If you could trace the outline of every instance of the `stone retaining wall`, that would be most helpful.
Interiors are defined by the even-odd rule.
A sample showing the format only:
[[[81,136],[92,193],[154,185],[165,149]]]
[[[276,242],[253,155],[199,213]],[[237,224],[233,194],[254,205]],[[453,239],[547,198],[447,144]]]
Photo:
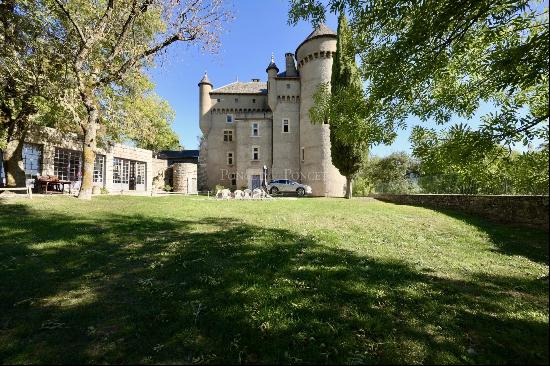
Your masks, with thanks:
[[[426,207],[438,209],[448,209],[467,213],[482,217],[491,221],[495,222],[542,229],[548,232],[549,228],[549,196],[512,196],[500,195],[496,196],[482,195],[467,195],[433,194],[400,195],[382,194],[373,194],[372,197],[379,200],[392,203]]]

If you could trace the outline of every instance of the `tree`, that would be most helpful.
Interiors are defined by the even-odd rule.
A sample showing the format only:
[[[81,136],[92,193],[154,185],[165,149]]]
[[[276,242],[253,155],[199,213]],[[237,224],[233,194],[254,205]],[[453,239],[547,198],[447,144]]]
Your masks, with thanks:
[[[65,83],[67,74],[63,72],[62,45],[58,37],[61,31],[55,19],[40,1],[14,0],[5,0],[0,3],[0,21],[4,27],[0,35],[0,149],[2,153],[7,186],[25,186],[25,175],[22,159],[22,153],[25,136],[32,127],[43,125],[61,127],[68,112],[56,101],[69,95],[69,86]]]
[[[433,130],[418,128],[413,129],[411,140],[413,148],[413,155],[420,160],[420,185],[425,192],[436,193],[489,194],[548,194],[548,145],[541,146],[537,151],[532,150],[521,154],[494,143],[490,138],[464,125],[458,125],[439,133]]]
[[[464,118],[471,118],[482,102],[493,103],[495,111],[484,116],[477,137],[483,140],[489,138],[495,143],[529,142],[541,135],[549,117],[548,100],[548,70],[549,48],[548,8],[537,2],[530,1],[486,0],[473,1],[433,0],[410,2],[398,0],[381,1],[331,0],[290,0],[289,20],[292,24],[303,18],[318,23],[324,21],[326,11],[337,13],[346,12],[350,15],[354,41],[361,59],[361,73],[366,82],[368,98],[384,102],[378,111],[383,117],[400,124],[407,115],[415,115],[424,120],[433,119],[439,123],[448,123],[455,114]]]
[[[53,0],[59,16],[66,30],[67,57],[82,104],[86,112],[86,120],[79,121],[83,132],[83,173],[79,199],[91,199],[92,182],[98,127],[106,121],[101,116],[101,95],[108,89],[124,89],[124,82],[139,73],[159,53],[176,42],[183,42],[202,45],[206,49],[211,49],[217,45],[219,33],[224,22],[230,18],[230,14],[223,6],[221,0],[183,0],[179,1],[145,0],[110,0],[94,2],[82,0]]]
[[[391,126],[381,125],[374,119],[370,118],[371,106],[366,103],[360,76],[355,61],[355,52],[346,18],[343,14],[339,18],[336,56],[333,62],[330,89],[328,84],[321,84],[314,95],[314,105],[310,111],[310,120],[330,124],[331,157],[334,165],[346,179],[346,198],[352,198],[352,183],[353,179],[361,167],[371,145],[390,138],[392,130]]]
[[[123,82],[126,90],[122,92],[118,89],[108,89],[101,96],[102,102],[100,112],[102,120],[102,128],[98,133],[102,138],[111,142],[118,142],[131,141],[138,147],[155,151],[177,149],[180,145],[179,139],[176,133],[172,130],[171,126],[175,113],[167,102],[153,92],[154,85],[144,74],[136,73],[134,77]]]
[[[380,193],[391,193],[395,194],[414,193],[418,192],[419,188],[416,184],[414,179],[418,174],[418,163],[405,152],[396,152],[381,158],[375,156],[368,159],[367,163],[362,171],[361,175],[365,180],[371,184],[375,192]]]

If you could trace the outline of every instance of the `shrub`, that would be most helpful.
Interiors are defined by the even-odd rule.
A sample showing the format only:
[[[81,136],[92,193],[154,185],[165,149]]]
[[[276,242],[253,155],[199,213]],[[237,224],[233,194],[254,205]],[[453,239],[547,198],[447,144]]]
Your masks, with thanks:
[[[101,191],[100,189],[101,194],[109,194],[109,192],[105,187],[101,187]]]
[[[166,184],[163,189],[165,191],[170,192],[172,191],[172,187],[168,184]]]

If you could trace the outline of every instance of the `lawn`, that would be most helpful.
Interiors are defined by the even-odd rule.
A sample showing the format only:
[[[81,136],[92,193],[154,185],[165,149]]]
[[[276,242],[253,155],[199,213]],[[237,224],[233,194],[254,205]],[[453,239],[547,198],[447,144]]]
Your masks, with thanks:
[[[0,200],[0,363],[425,363],[548,363],[548,238],[545,232],[497,225],[468,216],[369,200],[311,199],[264,201],[219,201],[198,197],[157,197],[101,196],[88,203],[67,197]]]

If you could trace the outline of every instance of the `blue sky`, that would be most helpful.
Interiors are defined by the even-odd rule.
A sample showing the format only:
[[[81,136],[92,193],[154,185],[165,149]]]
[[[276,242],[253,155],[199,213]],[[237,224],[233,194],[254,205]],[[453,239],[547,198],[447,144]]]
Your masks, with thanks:
[[[312,30],[310,23],[302,22],[295,26],[287,25],[288,0],[234,0],[235,19],[226,26],[226,33],[221,36],[221,46],[217,54],[207,54],[195,47],[177,45],[171,48],[159,60],[157,67],[149,71],[156,86],[156,92],[170,103],[176,114],[173,127],[180,137],[180,141],[186,149],[197,149],[200,132],[198,124],[198,83],[206,70],[215,88],[237,80],[246,81],[256,78],[266,81],[267,75],[265,70],[270,61],[272,51],[275,55],[275,61],[280,68],[284,67],[284,52],[294,52],[296,48]],[[372,154],[383,156],[395,151],[410,151],[409,139],[411,127],[421,122],[415,118],[410,118],[407,122],[407,129],[400,131],[393,145],[373,147]],[[337,20],[335,16],[329,15],[327,25],[336,31]],[[483,114],[489,109],[485,105],[479,112]],[[424,125],[434,126],[429,123]]]

